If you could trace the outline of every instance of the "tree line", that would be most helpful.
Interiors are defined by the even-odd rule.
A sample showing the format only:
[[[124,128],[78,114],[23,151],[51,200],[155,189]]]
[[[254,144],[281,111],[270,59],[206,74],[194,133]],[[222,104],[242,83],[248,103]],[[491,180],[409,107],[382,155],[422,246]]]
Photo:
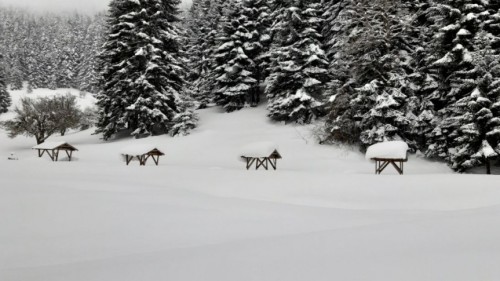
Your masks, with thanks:
[[[4,55],[3,66],[6,70],[5,82],[14,90],[22,89],[25,82],[29,90],[40,88],[56,89],[61,88],[77,88],[83,91],[94,92],[98,91],[97,55],[100,51],[105,30],[105,14],[101,13],[92,16],[75,13],[66,15],[54,14],[40,14],[21,9],[0,7],[0,53]]]

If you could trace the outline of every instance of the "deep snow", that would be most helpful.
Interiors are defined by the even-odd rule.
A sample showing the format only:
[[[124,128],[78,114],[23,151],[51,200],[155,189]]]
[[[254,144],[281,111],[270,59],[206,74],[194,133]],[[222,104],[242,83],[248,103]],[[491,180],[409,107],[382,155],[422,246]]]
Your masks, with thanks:
[[[173,138],[164,136],[138,140],[126,139],[105,143],[90,130],[51,138],[47,141],[66,141],[78,148],[73,162],[51,162],[48,157],[36,158],[33,139],[21,137],[10,139],[0,130],[0,281],[83,281],[190,280],[219,281],[336,280],[351,281],[496,280],[500,278],[500,190],[497,176],[453,174],[445,165],[410,156],[402,177],[388,167],[382,175],[374,175],[374,165],[355,149],[317,145],[312,136],[312,127],[290,126],[268,122],[264,108],[252,108],[228,115],[216,109],[200,110],[201,124],[190,136]],[[263,141],[277,143],[282,156],[277,171],[245,170],[245,164],[237,160],[244,145]],[[165,152],[158,167],[150,163],[144,168],[133,162],[127,167],[119,153],[129,145],[152,145]],[[12,151],[20,160],[6,160]]]

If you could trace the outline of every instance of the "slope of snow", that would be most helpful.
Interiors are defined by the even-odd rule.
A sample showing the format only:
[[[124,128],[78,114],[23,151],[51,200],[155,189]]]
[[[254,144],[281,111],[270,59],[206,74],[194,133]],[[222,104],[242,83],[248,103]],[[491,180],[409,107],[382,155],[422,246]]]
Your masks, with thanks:
[[[264,108],[252,108],[228,115],[217,109],[200,110],[201,124],[190,136],[174,138],[163,136],[137,140],[129,139],[104,142],[90,130],[66,135],[63,139],[78,148],[72,161],[53,162],[47,157],[39,158],[31,148],[35,143],[33,139],[21,137],[10,139],[0,130],[0,281],[125,281],[148,280],[203,281],[350,280],[389,281],[496,280],[500,278],[500,223],[500,190],[496,176],[454,174],[445,165],[410,156],[402,177],[388,167],[383,175],[374,175],[374,164],[364,159],[364,155],[353,149],[317,145],[312,136],[310,127],[289,126],[268,122]],[[262,141],[276,142],[283,157],[276,171],[246,170],[244,164],[236,159],[245,144]],[[129,145],[159,146],[166,152],[158,167],[150,163],[142,168],[136,162],[126,166],[119,153]],[[12,151],[20,160],[6,160]],[[64,140],[56,136],[47,140],[53,142]]]

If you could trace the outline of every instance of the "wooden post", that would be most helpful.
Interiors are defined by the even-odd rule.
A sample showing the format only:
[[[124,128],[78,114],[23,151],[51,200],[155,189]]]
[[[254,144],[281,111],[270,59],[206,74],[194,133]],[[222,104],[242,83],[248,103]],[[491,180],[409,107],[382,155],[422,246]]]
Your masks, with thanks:
[[[489,158],[485,157],[484,156],[484,160],[486,165],[486,174],[490,175],[491,173],[491,168]]]
[[[275,171],[277,167],[277,159],[275,158],[269,158],[269,162],[273,168]]]
[[[256,158],[250,157],[246,157],[247,161],[247,170],[249,170],[249,168],[254,164],[252,163],[256,162]]]
[[[44,152],[46,152],[48,154],[52,161],[54,161],[54,154],[53,150],[51,154],[50,150],[44,150]]]

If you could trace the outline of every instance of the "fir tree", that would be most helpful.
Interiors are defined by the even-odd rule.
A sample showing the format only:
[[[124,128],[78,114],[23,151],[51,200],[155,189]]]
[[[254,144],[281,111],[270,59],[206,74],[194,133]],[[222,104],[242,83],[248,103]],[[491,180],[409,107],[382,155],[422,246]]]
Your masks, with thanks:
[[[173,23],[177,21],[177,5],[181,2],[177,0],[142,0],[138,1],[126,0],[115,0],[110,3],[110,14],[108,23],[110,28],[101,58],[104,66],[102,73],[104,83],[102,92],[98,95],[98,104],[101,109],[97,132],[102,133],[105,140],[122,131],[129,131],[134,137],[142,137],[170,132],[176,121],[175,117],[186,110],[183,106],[183,68],[177,58],[179,50],[177,30]]]
[[[192,75],[188,78],[192,83],[191,88],[195,99],[199,104],[199,108],[204,108],[214,100],[214,90],[216,76],[214,71],[216,67],[214,56],[218,46],[217,35],[222,31],[222,27],[225,23],[226,16],[231,8],[231,1],[217,0],[194,0],[189,13],[188,21],[190,40],[188,51],[190,55],[189,66]]]
[[[416,108],[418,101],[414,95],[414,87],[409,81],[409,76],[414,70],[412,37],[408,36],[411,31],[412,19],[409,15],[407,6],[399,0],[378,0],[374,1],[350,1],[333,5],[331,14],[339,13],[329,25],[333,29],[329,43],[333,50],[330,54],[332,61],[330,67],[333,78],[331,88],[335,90],[332,100],[332,109],[326,124],[326,140],[358,142],[365,146],[378,142],[389,140],[402,139],[410,143],[412,147],[416,146],[409,131],[416,123]]]
[[[462,77],[457,74],[460,78],[465,77],[469,79],[463,83],[470,87],[474,87],[473,92],[466,91],[461,99],[450,104],[451,115],[443,121],[453,124],[454,128],[450,138],[448,150],[450,167],[461,172],[476,166],[486,165],[488,175],[491,171],[489,161],[500,154],[500,130],[498,130],[500,123],[500,50],[497,45],[500,41],[498,26],[500,22],[499,11],[492,10],[485,12],[481,12],[478,19],[481,23],[478,31],[472,39],[471,57],[474,64],[474,70],[465,72]],[[458,89],[471,89],[464,86]]]
[[[269,15],[267,6],[262,0],[246,0],[239,4],[234,5],[233,11],[227,15],[225,24],[222,32],[218,39],[219,45],[215,55],[215,62],[217,66],[215,70],[217,76],[214,90],[217,104],[222,105],[228,111],[240,109],[247,103],[253,106],[258,104],[260,95],[259,86],[266,74],[267,58],[265,54],[268,48],[270,38],[267,32],[266,26]]]
[[[323,14],[321,10],[322,6],[319,2],[297,1],[292,6],[288,6],[284,3],[274,3],[277,17],[273,28],[275,33],[271,59],[272,67],[268,80],[268,85],[266,89],[266,94],[268,98],[268,104],[269,116],[274,120],[292,122],[307,123],[325,114],[323,92],[329,79],[326,55],[321,42],[322,38],[320,31],[322,23],[321,15]]]
[[[490,84],[481,78],[488,72],[480,63],[484,58],[476,41],[483,27],[481,23],[487,15],[484,1],[477,0],[464,0],[460,1],[444,1],[440,4],[432,6],[428,9],[428,13],[435,23],[438,32],[433,42],[431,42],[428,61],[434,61],[427,69],[436,78],[438,86],[427,98],[433,105],[437,113],[431,124],[433,128],[427,136],[426,156],[442,158],[447,161],[453,169],[460,171],[475,165],[469,157],[477,152],[477,147],[483,145],[481,128],[489,121],[485,120],[492,117],[487,107],[493,102],[485,100],[485,95],[480,89],[489,88],[479,84]]]

